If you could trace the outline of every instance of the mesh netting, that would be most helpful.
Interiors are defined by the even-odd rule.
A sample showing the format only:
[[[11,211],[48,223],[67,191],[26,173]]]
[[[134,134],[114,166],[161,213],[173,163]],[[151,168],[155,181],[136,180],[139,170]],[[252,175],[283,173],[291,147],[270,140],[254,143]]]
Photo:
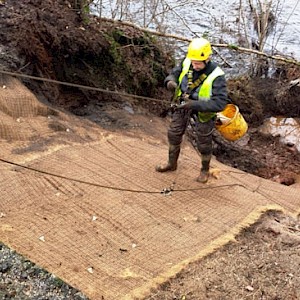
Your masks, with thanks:
[[[146,142],[147,140],[104,131],[91,122],[51,109],[41,103],[16,79],[6,78],[5,88],[0,88],[0,137],[1,141],[0,182],[1,195],[0,208],[0,240],[42,267],[58,276],[93,299],[127,299],[142,298],[150,293],[151,288],[173,276],[187,264],[202,257],[232,239],[241,229],[257,220],[262,212],[272,209],[286,210],[291,213],[299,213],[300,203],[299,190],[268,181],[225,166],[216,161],[212,161],[212,167],[221,170],[220,179],[212,178],[206,186],[194,181],[199,172],[200,158],[189,146],[185,146],[179,162],[179,170],[170,174],[159,174],[154,171],[155,163],[165,160],[167,150],[165,145]]]

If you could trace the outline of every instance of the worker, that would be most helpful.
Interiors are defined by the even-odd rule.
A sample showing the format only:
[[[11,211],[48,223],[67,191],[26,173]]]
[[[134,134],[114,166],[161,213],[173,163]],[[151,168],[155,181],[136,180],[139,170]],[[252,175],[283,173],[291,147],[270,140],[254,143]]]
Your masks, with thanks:
[[[179,66],[174,67],[171,72],[164,80],[165,87],[169,90],[174,92],[174,98],[178,105],[173,112],[171,122],[168,131],[169,155],[167,164],[163,166],[159,165],[155,168],[157,172],[162,172],[175,171],[177,168],[177,162],[184,133],[192,116],[195,121],[194,127],[196,135],[196,145],[197,149],[201,155],[201,170],[197,182],[206,183],[209,177],[209,168],[212,155],[212,134],[214,129],[216,113],[222,111],[228,102],[225,74],[217,64],[211,60],[212,50],[210,42],[204,38],[195,38],[190,42],[186,56]]]

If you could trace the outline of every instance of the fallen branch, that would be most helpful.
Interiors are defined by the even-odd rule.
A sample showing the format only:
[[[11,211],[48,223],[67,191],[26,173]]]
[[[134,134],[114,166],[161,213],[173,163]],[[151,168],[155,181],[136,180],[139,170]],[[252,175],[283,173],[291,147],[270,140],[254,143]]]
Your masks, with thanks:
[[[275,60],[282,61],[286,63],[292,64],[300,66],[300,62],[294,59],[291,59],[276,55],[270,55],[264,52],[258,51],[258,50],[241,47],[238,46],[233,44],[220,44],[212,43],[212,47],[226,48],[240,52],[248,54],[256,54],[256,55]],[[161,37],[171,38],[182,41],[189,42],[191,41],[191,39],[176,35],[172,34],[169,34],[158,32],[154,30],[143,28],[130,22],[118,20],[114,20],[106,18],[101,18],[102,20],[116,24],[130,26],[139,30],[143,32],[149,33],[158,36],[163,36]]]
[[[287,58],[281,56],[275,55],[270,55],[264,52],[258,51],[258,50],[241,47],[231,44],[213,44],[212,42],[212,46],[217,47],[223,48],[227,48],[241,52],[251,54],[256,54],[256,55],[265,57],[270,59],[282,61],[300,66],[300,62],[296,60]]]

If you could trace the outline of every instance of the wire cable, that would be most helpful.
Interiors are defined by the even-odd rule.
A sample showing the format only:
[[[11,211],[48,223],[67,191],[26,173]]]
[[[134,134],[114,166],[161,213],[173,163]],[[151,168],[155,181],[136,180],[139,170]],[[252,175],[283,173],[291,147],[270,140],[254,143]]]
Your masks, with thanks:
[[[133,98],[145,100],[159,102],[166,104],[169,104],[169,102],[165,100],[149,97],[136,95],[123,92],[113,91],[100,88],[71,83],[67,82],[60,81],[52,79],[40,77],[18,73],[8,71],[0,70],[0,73],[8,75],[17,77],[21,77],[35,80],[58,84],[73,87],[75,87],[88,90],[97,91],[110,94],[119,95],[126,97],[131,97]]]
[[[63,179],[70,181],[88,185],[97,187],[102,188],[120,191],[126,192],[150,194],[161,194],[168,195],[172,193],[173,192],[182,192],[195,191],[209,189],[214,189],[230,187],[239,186],[244,188],[246,189],[248,188],[241,184],[227,184],[215,186],[208,186],[197,188],[186,189],[182,189],[164,188],[163,190],[159,191],[154,191],[138,190],[122,188],[111,186],[103,185],[95,183],[77,179],[68,177],[62,175],[56,174],[49,172],[26,166],[13,162],[0,158],[1,162],[15,166],[32,171],[42,174],[51,176]]]

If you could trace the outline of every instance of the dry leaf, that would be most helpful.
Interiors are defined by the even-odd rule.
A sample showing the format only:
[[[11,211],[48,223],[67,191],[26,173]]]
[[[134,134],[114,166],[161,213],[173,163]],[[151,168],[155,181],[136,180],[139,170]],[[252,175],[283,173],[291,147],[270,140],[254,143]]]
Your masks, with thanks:
[[[212,170],[211,168],[209,172],[210,174],[213,178],[218,179],[220,178],[221,170],[217,168],[213,168]]]

